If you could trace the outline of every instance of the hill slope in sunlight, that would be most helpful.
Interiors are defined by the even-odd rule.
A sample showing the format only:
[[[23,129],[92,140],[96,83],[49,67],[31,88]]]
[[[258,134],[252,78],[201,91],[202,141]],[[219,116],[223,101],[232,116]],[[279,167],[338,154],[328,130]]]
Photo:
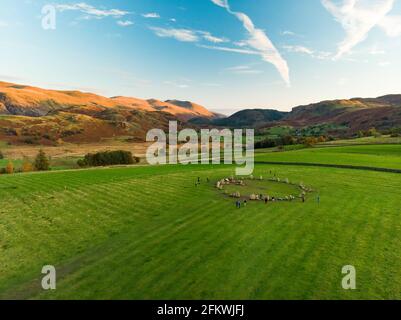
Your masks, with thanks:
[[[99,141],[104,138],[121,137],[128,137],[132,140],[144,140],[147,131],[153,128],[167,129],[169,120],[177,120],[182,123],[194,118],[202,118],[213,119],[216,115],[200,105],[189,103],[194,106],[191,108],[170,102],[165,102],[153,99],[146,100],[130,97],[115,97],[109,98],[94,94],[77,91],[63,91],[42,89],[35,87],[4,82],[0,82],[0,140],[6,141],[10,143],[23,143],[53,145],[65,142],[88,142]]]
[[[67,109],[72,107],[76,108],[81,107],[86,110],[101,111],[110,108],[122,107],[124,108],[152,112],[163,111],[183,120],[199,117],[213,118],[214,114],[202,106],[189,102],[193,107],[182,106],[180,103],[174,104],[175,100],[163,102],[158,100],[152,99],[147,100],[129,97],[115,97],[109,98],[94,94],[77,91],[68,91],[50,90],[29,86],[15,84],[4,82],[0,82],[0,113],[5,114],[29,116],[46,116],[49,112]]]
[[[193,118],[192,123],[212,125],[219,125],[227,127],[244,127],[261,128],[279,126],[291,126],[297,128],[312,126],[329,124],[346,128],[345,132],[348,136],[354,134],[360,130],[367,130],[373,127],[380,129],[389,129],[401,126],[401,95],[388,95],[376,98],[359,98],[336,100],[329,100],[293,108],[291,112],[282,112],[274,110],[262,109],[248,109],[240,111],[224,119],[201,119]]]

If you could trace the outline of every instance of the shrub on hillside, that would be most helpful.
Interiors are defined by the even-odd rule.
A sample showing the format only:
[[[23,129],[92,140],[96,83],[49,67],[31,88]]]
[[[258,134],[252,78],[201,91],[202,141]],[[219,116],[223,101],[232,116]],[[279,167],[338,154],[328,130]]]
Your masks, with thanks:
[[[2,152],[1,151],[0,149],[0,160],[5,158],[4,157],[4,156]]]
[[[126,165],[133,164],[139,162],[139,157],[133,157],[132,153],[128,151],[118,150],[116,151],[112,151],[100,152],[93,154],[89,154],[85,155],[84,159],[78,160],[77,164],[81,167],[99,166],[118,165]]]
[[[23,172],[30,172],[34,170],[32,163],[27,159],[25,158],[22,165],[21,170]]]
[[[304,144],[309,147],[311,147],[318,143],[318,139],[314,137],[307,137],[306,139],[305,137],[305,141]]]
[[[35,159],[35,163],[34,166],[37,171],[48,171],[50,168],[49,160],[44,151],[41,149]]]
[[[392,128],[390,131],[391,138],[392,137],[401,137],[401,127],[395,127],[397,128]]]
[[[7,174],[11,174],[14,173],[14,166],[12,162],[10,161],[9,161],[5,169],[5,171]]]

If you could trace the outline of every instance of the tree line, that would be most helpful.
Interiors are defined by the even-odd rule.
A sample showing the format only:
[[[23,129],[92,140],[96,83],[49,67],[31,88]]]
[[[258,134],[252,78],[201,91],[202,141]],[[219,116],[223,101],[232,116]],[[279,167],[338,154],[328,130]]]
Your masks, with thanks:
[[[0,170],[0,174],[12,174],[18,172],[44,171],[46,171],[50,170],[50,161],[49,159],[43,150],[39,150],[39,151],[35,158],[33,163],[26,158],[24,158],[22,165],[20,169],[16,169],[13,162],[9,160],[5,168],[1,168]],[[4,155],[0,150],[0,159],[4,159]]]
[[[330,139],[325,136],[313,137],[295,137],[288,135],[289,136],[284,136],[276,138],[267,138],[262,140],[255,143],[255,149],[262,149],[267,148],[280,147],[290,145],[298,145],[312,146],[316,144],[321,142],[325,142]]]

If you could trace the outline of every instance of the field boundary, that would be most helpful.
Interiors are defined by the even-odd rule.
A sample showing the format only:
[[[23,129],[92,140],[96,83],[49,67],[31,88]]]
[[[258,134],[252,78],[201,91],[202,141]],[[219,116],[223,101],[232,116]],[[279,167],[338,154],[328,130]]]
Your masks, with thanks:
[[[380,167],[361,166],[349,165],[327,164],[319,163],[297,162],[286,162],[266,161],[255,161],[255,164],[270,164],[277,165],[298,166],[324,167],[332,168],[351,169],[361,170],[372,171],[381,172],[394,173],[401,174],[401,169],[380,168]]]

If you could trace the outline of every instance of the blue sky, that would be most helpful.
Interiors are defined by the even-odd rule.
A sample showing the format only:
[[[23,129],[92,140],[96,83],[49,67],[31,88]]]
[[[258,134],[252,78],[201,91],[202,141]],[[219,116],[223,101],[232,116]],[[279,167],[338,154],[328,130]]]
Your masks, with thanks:
[[[371,97],[392,93],[401,93],[401,0],[123,0],[80,0],[76,1],[2,0],[0,15],[0,80],[28,84],[57,89],[75,89],[93,92],[108,96],[122,95],[146,98],[193,100],[213,110],[229,114],[242,108],[271,108],[287,110],[297,105],[328,99],[358,97]],[[43,29],[42,22],[51,11],[42,12],[44,5],[51,5],[55,13],[55,29]]]

